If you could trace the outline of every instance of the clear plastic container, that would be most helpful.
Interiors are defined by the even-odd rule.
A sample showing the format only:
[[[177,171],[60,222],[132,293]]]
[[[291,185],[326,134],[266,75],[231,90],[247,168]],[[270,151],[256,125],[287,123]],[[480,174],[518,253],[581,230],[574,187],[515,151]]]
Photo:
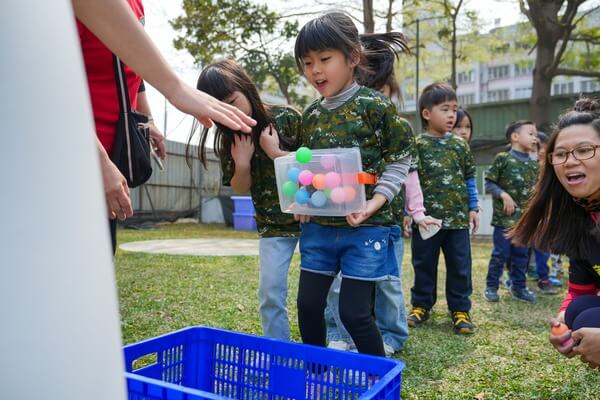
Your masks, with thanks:
[[[361,156],[358,148],[346,148],[311,150],[302,148],[296,152],[292,152],[286,156],[275,159],[275,169],[279,199],[282,212],[286,213],[323,216],[345,216],[364,208],[366,201],[365,189],[364,184],[360,183],[360,177],[363,176]],[[304,157],[297,156],[301,151]]]

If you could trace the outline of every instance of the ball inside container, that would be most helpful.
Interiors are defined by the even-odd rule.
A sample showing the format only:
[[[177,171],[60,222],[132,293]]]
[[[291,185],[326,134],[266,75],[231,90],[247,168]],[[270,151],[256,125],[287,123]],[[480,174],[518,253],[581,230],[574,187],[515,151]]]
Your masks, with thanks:
[[[307,186],[312,184],[313,176],[314,176],[312,172],[308,170],[304,170],[300,172],[298,179],[301,185]]]
[[[295,199],[296,203],[301,204],[306,204],[310,200],[310,196],[309,192],[305,189],[303,188],[298,189],[295,194]]]
[[[328,172],[325,176],[325,182],[327,187],[332,189],[340,185],[341,181],[341,177],[339,173],[333,172]]]
[[[289,197],[293,197],[298,189],[298,185],[296,182],[290,181],[286,181],[283,186],[282,190],[285,195]]]
[[[300,164],[304,164],[309,163],[312,159],[312,152],[309,148],[305,147],[300,147],[296,152],[296,159]]]
[[[322,207],[325,205],[327,201],[327,197],[324,192],[320,191],[317,191],[312,194],[311,199],[311,204],[316,207]]]
[[[331,192],[330,197],[333,203],[337,204],[341,204],[345,201],[346,195],[344,188],[340,187],[335,187]]]
[[[325,175],[321,174],[315,174],[312,180],[312,184],[315,189],[320,190],[324,189],[326,186],[326,179]]]
[[[331,154],[327,154],[320,157],[320,163],[323,167],[324,168],[328,170],[332,169],[335,165],[336,159],[334,155]]]
[[[293,182],[298,182],[299,175],[301,171],[300,170],[299,168],[294,167],[289,169],[287,175],[288,175],[288,179]]]

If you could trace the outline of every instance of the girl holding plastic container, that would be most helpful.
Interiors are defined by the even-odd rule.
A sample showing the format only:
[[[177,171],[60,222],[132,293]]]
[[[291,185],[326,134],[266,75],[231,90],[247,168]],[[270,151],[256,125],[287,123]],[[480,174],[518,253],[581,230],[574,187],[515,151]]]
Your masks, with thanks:
[[[319,217],[297,216],[301,223],[301,269],[298,298],[298,313],[300,332],[304,343],[326,346],[326,331],[324,312],[328,291],[336,274],[341,271],[342,279],[339,304],[341,320],[361,353],[384,355],[383,341],[373,315],[375,282],[399,275],[392,243],[399,238],[399,229],[394,226],[394,218],[390,204],[400,190],[410,168],[410,156],[414,142],[410,125],[397,115],[394,105],[382,94],[358,84],[355,79],[358,71],[366,68],[365,53],[356,27],[348,15],[338,12],[332,12],[310,21],[301,30],[295,43],[295,57],[299,69],[322,97],[311,104],[303,114],[303,145],[313,149],[344,148],[359,147],[364,171],[379,178],[375,185],[366,186],[367,202],[363,210],[344,217]]]
[[[260,266],[258,299],[263,332],[265,336],[286,340],[291,339],[287,309],[288,269],[298,241],[299,227],[292,215],[281,213],[277,193],[274,167],[272,159],[278,155],[279,143],[284,150],[291,151],[296,149],[300,140],[301,120],[300,114],[292,108],[263,104],[260,98],[256,87],[242,67],[232,60],[223,60],[209,65],[203,70],[198,80],[197,88],[224,102],[231,104],[256,120],[257,124],[250,135],[239,134],[218,123],[214,138],[214,147],[216,155],[220,158],[223,174],[223,185],[231,185],[236,193],[251,193],[255,210],[259,236],[259,260]],[[261,143],[261,134],[264,130],[265,136],[276,135],[278,139],[276,149],[265,151]],[[200,160],[205,163],[205,148],[209,130],[205,128],[201,131],[199,151]],[[190,140],[197,128],[193,126]]]
[[[375,312],[376,323],[383,337],[385,356],[390,356],[403,349],[405,343],[408,337],[408,329],[401,277],[404,242],[400,237],[394,244],[396,260],[398,267],[398,277],[376,281]],[[393,32],[385,34],[364,36],[360,38],[364,48],[370,51],[367,55],[368,70],[360,73],[357,79],[363,85],[383,93],[387,97],[391,99],[399,97],[399,86],[394,75],[394,65],[400,51],[407,51],[407,44],[402,34]],[[439,225],[438,221],[425,215],[425,209],[423,203],[423,197],[416,169],[411,168],[406,179],[404,192],[395,197],[391,204],[395,220],[395,224],[401,227],[404,211],[415,220],[415,222],[425,228],[429,225]],[[338,308],[341,279],[338,275],[334,281],[328,296],[328,307],[326,311],[328,347],[347,350],[352,349],[353,343],[339,317]],[[412,160],[412,165],[415,165],[416,152]]]

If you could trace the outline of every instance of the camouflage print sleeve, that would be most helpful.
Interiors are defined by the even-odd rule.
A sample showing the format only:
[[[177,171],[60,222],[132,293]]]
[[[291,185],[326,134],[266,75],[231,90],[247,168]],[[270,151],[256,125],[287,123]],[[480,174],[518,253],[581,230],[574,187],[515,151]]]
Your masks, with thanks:
[[[281,107],[281,118],[276,118],[276,122],[280,130],[280,134],[292,140],[291,142],[285,150],[294,151],[302,145],[302,116],[295,109],[288,107]]]
[[[469,146],[465,143],[465,152],[464,161],[465,159],[464,166],[464,171],[465,181],[471,178],[475,177],[476,171],[473,155],[471,151]]]
[[[234,169],[234,165],[233,160],[229,157],[222,157],[220,161],[221,163],[221,167],[223,175],[222,176],[222,185],[226,186],[230,186],[231,184],[231,180],[233,177]]]
[[[383,158],[386,164],[397,162],[412,155],[415,151],[415,140],[411,125],[408,121],[400,117],[392,103],[388,102],[386,106],[384,114],[376,126],[375,132],[381,134],[382,140]]]
[[[485,179],[496,183],[497,185],[500,181],[503,168],[504,153],[498,153],[494,159],[491,165],[488,169],[485,174]]]

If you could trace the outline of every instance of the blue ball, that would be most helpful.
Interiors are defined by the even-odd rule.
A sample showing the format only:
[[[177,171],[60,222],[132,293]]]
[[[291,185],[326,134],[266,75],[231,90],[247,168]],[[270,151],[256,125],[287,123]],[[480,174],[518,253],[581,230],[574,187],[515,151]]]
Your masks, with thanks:
[[[293,182],[297,183],[298,181],[299,176],[300,172],[301,172],[299,168],[294,167],[290,169],[289,169],[287,175],[288,173],[288,179]]]
[[[313,206],[318,207],[322,207],[326,204],[327,200],[327,197],[325,193],[321,191],[317,191],[312,194],[311,198],[311,202]]]
[[[296,193],[295,195],[295,199],[296,203],[301,204],[305,204],[309,202],[310,196],[309,192],[305,189],[304,188],[300,188]]]

